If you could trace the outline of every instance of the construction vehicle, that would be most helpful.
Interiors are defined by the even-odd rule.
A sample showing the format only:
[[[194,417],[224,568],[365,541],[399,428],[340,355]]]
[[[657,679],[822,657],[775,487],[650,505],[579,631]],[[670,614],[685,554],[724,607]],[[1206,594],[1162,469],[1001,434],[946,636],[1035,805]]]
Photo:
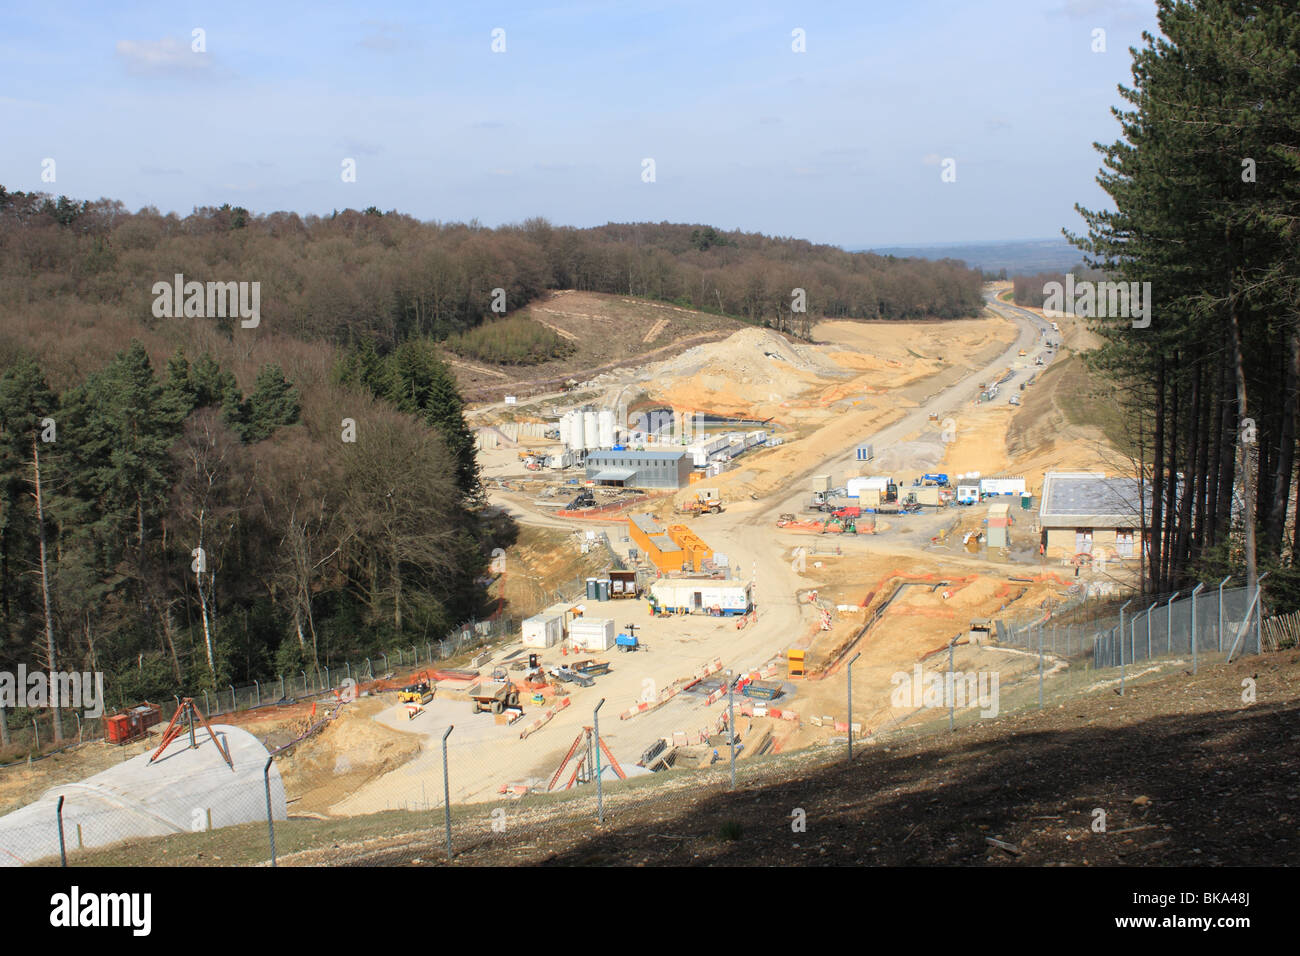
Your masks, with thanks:
[[[855,519],[851,517],[842,517],[836,514],[832,514],[826,520],[820,533],[826,533],[831,532],[836,533],[853,534],[857,534]]]
[[[697,494],[694,500],[683,503],[674,509],[677,514],[700,516],[707,514],[720,514],[723,510],[722,501],[715,490],[705,490]]]
[[[596,501],[593,492],[589,489],[584,489],[566,506],[566,510],[578,510],[596,507]]]
[[[405,688],[398,693],[398,703],[405,703],[426,704],[433,699],[434,693],[430,682],[426,679],[420,679]]]
[[[469,689],[468,694],[474,704],[474,714],[490,711],[495,715],[503,713],[506,708],[518,709],[519,705],[519,690],[507,677],[505,667],[496,667],[490,681],[478,683]]]

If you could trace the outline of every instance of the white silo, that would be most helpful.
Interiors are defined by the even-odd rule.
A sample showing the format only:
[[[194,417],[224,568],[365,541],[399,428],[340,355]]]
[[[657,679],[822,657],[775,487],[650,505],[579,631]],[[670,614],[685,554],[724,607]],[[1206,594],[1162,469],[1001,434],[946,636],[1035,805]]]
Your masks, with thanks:
[[[584,420],[581,412],[571,412],[570,441],[570,449],[577,451],[585,450]]]
[[[571,419],[567,414],[560,418],[559,425],[559,437],[562,448],[567,449],[570,445],[570,429]]]
[[[597,450],[600,446],[600,440],[598,420],[596,411],[586,411],[582,413],[583,425],[584,450]]]
[[[609,449],[615,444],[615,429],[614,412],[608,409],[599,411],[598,416],[599,442],[602,449]]]

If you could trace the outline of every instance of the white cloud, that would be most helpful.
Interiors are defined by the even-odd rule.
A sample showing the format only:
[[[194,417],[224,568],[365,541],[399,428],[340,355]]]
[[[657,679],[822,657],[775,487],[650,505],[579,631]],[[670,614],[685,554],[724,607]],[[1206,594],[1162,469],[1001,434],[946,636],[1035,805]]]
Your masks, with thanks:
[[[129,71],[136,73],[157,72],[179,72],[205,69],[210,66],[209,54],[193,52],[190,42],[169,36],[154,42],[120,41],[116,44],[116,52],[126,65]]]

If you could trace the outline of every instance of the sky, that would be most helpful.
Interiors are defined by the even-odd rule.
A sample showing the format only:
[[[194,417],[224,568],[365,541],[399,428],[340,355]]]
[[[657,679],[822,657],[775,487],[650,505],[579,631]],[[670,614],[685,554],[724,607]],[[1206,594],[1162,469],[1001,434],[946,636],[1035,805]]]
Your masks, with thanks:
[[[228,202],[261,213],[284,209],[314,215],[373,205],[429,220],[499,225],[537,216],[575,227],[636,220],[700,223],[854,247],[1046,238],[1083,225],[1073,206],[1106,207],[1094,143],[1118,139],[1118,84],[1131,84],[1131,48],[1157,29],[1153,0],[867,0],[828,2],[437,3],[173,3],[75,3],[10,5],[0,34],[0,185],[176,212]]]

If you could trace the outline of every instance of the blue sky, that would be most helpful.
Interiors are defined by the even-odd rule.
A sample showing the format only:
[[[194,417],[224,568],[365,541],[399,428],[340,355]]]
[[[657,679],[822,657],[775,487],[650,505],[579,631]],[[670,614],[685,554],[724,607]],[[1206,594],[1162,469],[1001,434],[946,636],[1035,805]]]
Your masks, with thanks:
[[[1047,237],[1082,226],[1072,205],[1105,206],[1093,143],[1118,138],[1116,85],[1131,81],[1129,48],[1157,26],[1151,0],[871,0],[852,3],[381,3],[343,7],[319,3],[182,3],[27,4],[7,10],[0,45],[0,181],[6,188],[119,199],[133,210],[151,204],[166,212],[229,202],[261,213],[281,209],[321,214],[343,207],[397,209],[423,219],[501,224],[540,214],[558,224],[593,225],[611,221],[686,221],[857,247]],[[941,159],[956,160],[956,182],[941,182]],[[655,160],[655,182],[641,181],[644,158]],[[44,159],[55,160],[55,182],[41,182]],[[356,162],[356,182],[342,182],[342,162]],[[1106,53],[1091,51],[1097,28],[1105,29]],[[505,52],[491,50],[495,28],[505,30]],[[795,29],[804,30],[806,52],[793,52]],[[194,29],[202,29],[206,51],[194,53]]]

